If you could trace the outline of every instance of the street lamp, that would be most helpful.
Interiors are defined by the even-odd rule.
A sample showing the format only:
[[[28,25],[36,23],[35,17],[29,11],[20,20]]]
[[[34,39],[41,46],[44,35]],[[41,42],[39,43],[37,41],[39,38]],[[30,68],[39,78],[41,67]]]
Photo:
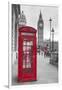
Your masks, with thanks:
[[[53,27],[51,31],[52,35],[52,51],[54,51],[54,29]]]
[[[50,53],[51,51],[51,25],[52,21],[51,16],[49,20],[50,24]]]

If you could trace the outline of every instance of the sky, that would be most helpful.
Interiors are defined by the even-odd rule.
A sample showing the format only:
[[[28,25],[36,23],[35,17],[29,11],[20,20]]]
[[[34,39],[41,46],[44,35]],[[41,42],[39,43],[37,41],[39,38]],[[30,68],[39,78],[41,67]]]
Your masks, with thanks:
[[[51,38],[50,37],[50,24],[49,20],[51,16],[52,20],[52,28],[54,28],[54,40],[56,40],[57,42],[58,38],[58,7],[54,6],[45,6],[31,5],[21,5],[21,12],[23,10],[26,17],[27,25],[30,26],[35,27],[33,28],[37,29],[37,25],[39,17],[40,12],[41,10],[43,20],[44,22],[44,30],[43,28],[44,32],[44,40],[47,39]]]

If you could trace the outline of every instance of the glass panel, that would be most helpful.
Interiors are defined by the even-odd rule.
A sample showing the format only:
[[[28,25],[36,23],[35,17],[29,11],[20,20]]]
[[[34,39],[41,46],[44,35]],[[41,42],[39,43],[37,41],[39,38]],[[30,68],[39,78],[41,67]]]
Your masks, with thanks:
[[[30,42],[27,42],[27,45],[30,45]]]
[[[32,63],[32,49],[33,41],[27,41],[27,40],[23,42],[23,68],[31,68],[31,63],[32,65],[31,61]]]
[[[24,40],[23,45],[26,45],[28,43],[25,41]]]
[[[30,53],[31,47],[32,46],[28,46],[27,48],[27,52],[28,50]]]
[[[33,43],[34,42],[31,41],[27,42],[27,45],[33,45]]]
[[[23,46],[23,51],[26,51],[26,46]]]
[[[27,55],[26,66],[26,68],[31,68],[31,61],[30,63],[31,59],[30,61],[30,57],[31,56]]]
[[[23,68],[25,68],[25,59],[23,59]]]
[[[33,45],[33,43],[34,42],[30,41],[30,45]]]

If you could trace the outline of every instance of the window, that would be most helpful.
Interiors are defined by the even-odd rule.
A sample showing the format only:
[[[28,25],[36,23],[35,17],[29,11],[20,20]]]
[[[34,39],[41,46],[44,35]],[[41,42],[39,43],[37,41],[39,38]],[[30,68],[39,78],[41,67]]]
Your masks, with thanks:
[[[32,62],[32,55],[33,47],[32,49],[33,41],[27,41],[27,40],[23,42],[23,68],[31,68],[32,64],[31,66]]]

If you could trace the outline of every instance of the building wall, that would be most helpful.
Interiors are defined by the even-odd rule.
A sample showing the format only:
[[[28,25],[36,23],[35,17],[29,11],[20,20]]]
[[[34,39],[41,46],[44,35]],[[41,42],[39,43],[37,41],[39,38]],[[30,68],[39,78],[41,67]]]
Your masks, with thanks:
[[[54,41],[54,51],[56,48],[57,53],[58,51],[58,41]],[[49,48],[50,44],[49,40],[45,40],[43,43],[44,48],[46,45],[47,47],[47,43]]]

